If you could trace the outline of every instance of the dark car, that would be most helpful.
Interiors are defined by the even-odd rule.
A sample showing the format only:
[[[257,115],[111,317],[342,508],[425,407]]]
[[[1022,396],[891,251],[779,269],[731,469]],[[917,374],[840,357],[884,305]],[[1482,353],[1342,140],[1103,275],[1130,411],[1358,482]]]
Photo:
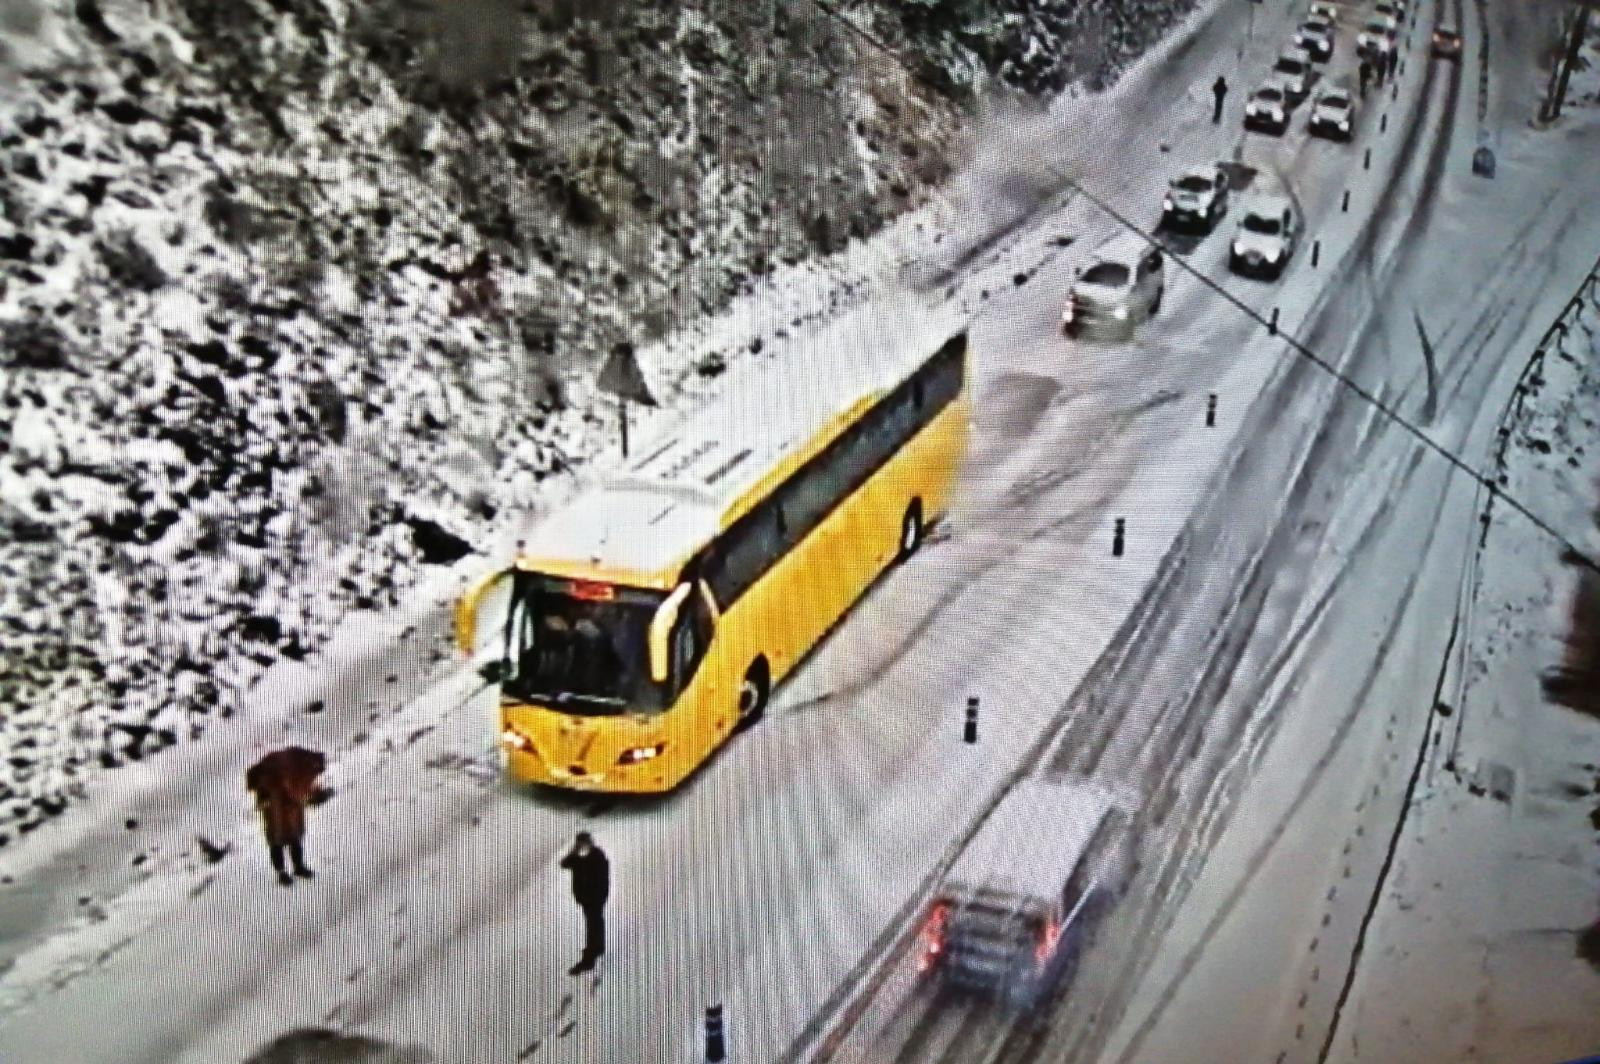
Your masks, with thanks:
[[[1293,42],[1314,62],[1326,62],[1331,59],[1334,48],[1333,30],[1328,23],[1318,20],[1309,20],[1296,31]]]
[[[1433,31],[1431,41],[1431,54],[1436,58],[1452,60],[1460,60],[1463,49],[1463,42],[1461,34],[1453,28],[1446,26],[1441,26]]]

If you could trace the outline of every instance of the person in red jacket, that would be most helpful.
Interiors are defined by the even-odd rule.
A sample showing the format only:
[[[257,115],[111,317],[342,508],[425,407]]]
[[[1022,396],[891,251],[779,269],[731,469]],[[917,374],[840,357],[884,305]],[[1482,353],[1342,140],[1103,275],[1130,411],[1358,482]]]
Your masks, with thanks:
[[[306,823],[305,810],[317,791],[317,780],[327,761],[322,753],[298,747],[290,747],[267,754],[246,772],[246,788],[253,793],[260,814],[272,865],[282,886],[292,885],[295,877],[311,879],[314,874],[305,863],[303,845]],[[285,855],[289,860],[293,875],[285,867]]]

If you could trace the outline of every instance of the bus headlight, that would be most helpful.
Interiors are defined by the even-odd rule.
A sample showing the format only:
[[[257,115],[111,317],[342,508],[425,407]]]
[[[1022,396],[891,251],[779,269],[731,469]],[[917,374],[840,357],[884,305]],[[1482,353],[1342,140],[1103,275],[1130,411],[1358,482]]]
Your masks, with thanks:
[[[533,750],[533,745],[530,739],[517,730],[508,727],[503,730],[500,736],[501,742],[505,747],[523,752],[529,752]]]
[[[618,765],[625,765],[636,764],[656,758],[664,752],[666,744],[663,742],[648,746],[629,748],[623,751],[618,760]]]

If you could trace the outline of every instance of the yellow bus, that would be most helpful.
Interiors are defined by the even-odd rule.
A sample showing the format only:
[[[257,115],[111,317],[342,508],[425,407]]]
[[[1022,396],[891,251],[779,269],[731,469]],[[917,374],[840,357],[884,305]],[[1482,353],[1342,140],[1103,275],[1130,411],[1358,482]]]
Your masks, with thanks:
[[[967,338],[964,332],[919,355],[888,353],[817,361],[797,377],[795,365],[779,364],[638,448],[635,458],[539,525],[509,569],[491,574],[466,593],[457,608],[457,643],[468,656],[479,650],[478,617],[491,591],[507,591],[504,631],[492,633],[497,658],[484,672],[500,685],[499,742],[511,778],[564,788],[621,792],[662,792],[676,787],[735,731],[760,719],[774,689],[891,564],[914,553],[931,522],[946,511],[968,438]]]

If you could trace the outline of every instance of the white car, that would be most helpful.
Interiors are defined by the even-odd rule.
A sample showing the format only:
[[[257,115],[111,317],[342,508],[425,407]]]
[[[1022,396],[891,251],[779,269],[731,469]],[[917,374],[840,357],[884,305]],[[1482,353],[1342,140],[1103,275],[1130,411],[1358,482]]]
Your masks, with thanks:
[[[1358,54],[1374,58],[1385,58],[1395,50],[1395,27],[1388,21],[1376,19],[1368,22],[1358,35],[1357,42]]]
[[[1324,90],[1313,103],[1307,122],[1308,133],[1333,140],[1348,141],[1352,139],[1356,110],[1354,97],[1347,89],[1335,87]]]
[[[1294,36],[1294,44],[1314,62],[1326,62],[1332,57],[1334,45],[1333,34],[1330,24],[1319,20],[1309,20],[1298,29]]]
[[[1331,3],[1320,2],[1311,4],[1309,18],[1322,21],[1331,26],[1336,25],[1339,20],[1339,12],[1337,7]]]
[[[1275,81],[1257,90],[1245,107],[1244,125],[1248,129],[1281,134],[1287,129],[1289,104],[1285,90]]]
[[[1404,22],[1404,5],[1390,2],[1380,2],[1373,7],[1376,17],[1390,20],[1395,24],[1396,28]]]
[[[1168,191],[1163,201],[1162,223],[1169,228],[1190,227],[1210,232],[1227,211],[1229,188],[1229,180],[1226,172],[1216,165],[1204,165],[1190,168],[1170,182]]]
[[[1280,55],[1274,65],[1271,75],[1277,80],[1288,95],[1292,104],[1304,98],[1308,94],[1313,74],[1310,64],[1304,59],[1287,55]]]
[[[1063,311],[1062,332],[1071,337],[1084,335],[1120,338],[1131,334],[1135,325],[1159,313],[1164,292],[1164,257],[1159,247],[1150,245],[1141,235],[1129,232],[1114,237],[1095,250],[1093,263],[1074,277]]]
[[[1299,226],[1293,204],[1284,196],[1262,192],[1253,197],[1244,205],[1241,219],[1230,248],[1229,265],[1233,272],[1247,276],[1274,278],[1280,277],[1295,249]]]

